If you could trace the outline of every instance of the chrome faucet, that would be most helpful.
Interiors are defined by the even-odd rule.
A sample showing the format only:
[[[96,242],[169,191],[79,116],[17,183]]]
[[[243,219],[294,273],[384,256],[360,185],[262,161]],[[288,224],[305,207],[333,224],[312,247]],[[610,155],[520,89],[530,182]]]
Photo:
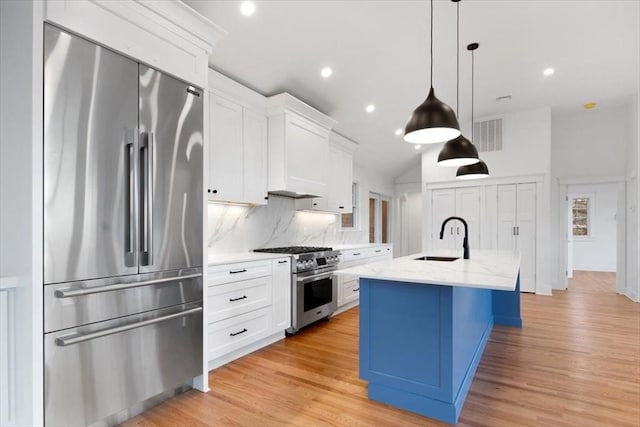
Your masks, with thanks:
[[[444,237],[444,232],[446,224],[451,220],[458,220],[463,223],[465,232],[463,242],[463,248],[464,252],[463,259],[470,259],[469,251],[468,238],[468,227],[467,223],[463,218],[455,216],[451,216],[444,220],[441,227],[440,236],[441,241]]]

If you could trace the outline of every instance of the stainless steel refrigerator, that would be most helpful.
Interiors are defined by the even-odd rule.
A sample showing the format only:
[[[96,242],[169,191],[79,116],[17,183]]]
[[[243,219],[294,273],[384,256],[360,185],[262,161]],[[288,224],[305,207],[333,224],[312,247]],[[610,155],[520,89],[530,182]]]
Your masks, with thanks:
[[[44,343],[45,425],[50,426],[78,426],[117,420],[117,416],[159,394],[176,389],[202,373],[202,337],[203,99],[201,90],[119,54],[50,25],[44,27]]]

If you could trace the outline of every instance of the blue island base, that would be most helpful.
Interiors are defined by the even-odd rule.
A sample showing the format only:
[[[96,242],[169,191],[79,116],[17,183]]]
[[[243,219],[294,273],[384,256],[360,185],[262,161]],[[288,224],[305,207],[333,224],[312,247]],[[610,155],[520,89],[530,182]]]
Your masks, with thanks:
[[[360,279],[360,377],[368,381],[368,397],[374,400],[453,424],[457,422],[477,368],[494,324],[521,327],[519,284],[513,292],[482,289],[421,284],[370,279]]]

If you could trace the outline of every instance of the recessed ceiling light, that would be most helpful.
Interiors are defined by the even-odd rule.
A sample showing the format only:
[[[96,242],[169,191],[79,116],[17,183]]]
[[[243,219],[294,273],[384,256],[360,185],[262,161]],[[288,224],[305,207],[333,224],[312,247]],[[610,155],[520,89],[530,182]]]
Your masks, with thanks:
[[[242,15],[246,16],[250,16],[254,14],[255,10],[255,5],[253,2],[249,1],[243,1],[240,6],[240,10]]]
[[[549,68],[544,69],[543,73],[545,76],[549,76],[553,74],[554,74],[555,71],[554,68],[549,67]]]
[[[504,96],[500,96],[496,98],[497,103],[498,102],[501,102],[508,101],[512,99],[512,96],[510,95],[506,95]]]
[[[420,144],[416,144],[414,149],[417,150],[418,150],[423,146]]]
[[[321,71],[321,75],[323,78],[327,78],[331,76],[332,74],[332,69],[329,67],[323,67]]]
[[[368,105],[367,105],[365,109],[367,111],[365,112],[372,113],[375,109],[375,105],[371,104],[370,104]]]
[[[396,129],[395,134],[396,136],[400,136],[402,134],[403,130],[399,128],[400,129]]]
[[[588,102],[583,105],[584,108],[588,110],[593,109],[596,107],[596,103],[594,102]]]

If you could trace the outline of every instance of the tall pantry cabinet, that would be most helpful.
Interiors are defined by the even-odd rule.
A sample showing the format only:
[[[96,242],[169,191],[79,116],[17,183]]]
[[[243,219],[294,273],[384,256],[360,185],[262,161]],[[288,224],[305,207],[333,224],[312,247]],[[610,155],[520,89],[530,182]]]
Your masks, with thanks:
[[[497,233],[497,250],[518,250],[521,255],[520,288],[522,292],[535,292],[535,276],[536,254],[535,248],[536,226],[536,187],[534,183],[525,183],[521,184],[507,184],[498,186]]]

